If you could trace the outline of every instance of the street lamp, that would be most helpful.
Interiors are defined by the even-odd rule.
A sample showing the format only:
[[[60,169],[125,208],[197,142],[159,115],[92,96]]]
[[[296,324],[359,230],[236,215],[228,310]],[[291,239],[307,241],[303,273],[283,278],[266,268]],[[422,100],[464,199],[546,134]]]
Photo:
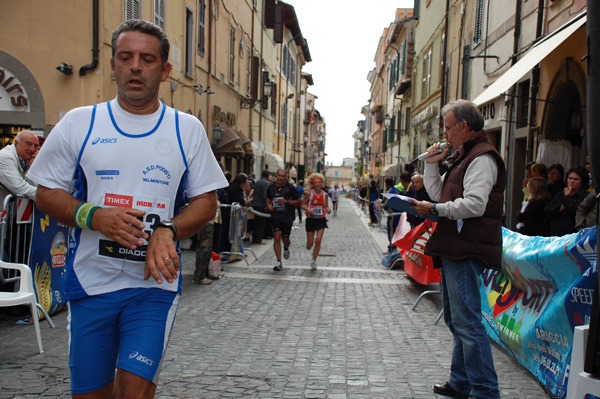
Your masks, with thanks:
[[[390,128],[391,122],[391,117],[387,114],[386,114],[384,119],[384,123],[386,130]]]
[[[224,130],[224,128],[218,124],[216,124],[212,129],[212,136],[215,141],[215,145],[216,143],[217,145],[222,138]]]
[[[269,80],[265,80],[263,83],[263,101],[265,101],[267,97],[272,97],[272,90],[275,83]],[[246,98],[242,97],[239,105],[243,108],[249,109],[254,107],[261,100],[252,98]],[[266,108],[266,105],[263,107]]]

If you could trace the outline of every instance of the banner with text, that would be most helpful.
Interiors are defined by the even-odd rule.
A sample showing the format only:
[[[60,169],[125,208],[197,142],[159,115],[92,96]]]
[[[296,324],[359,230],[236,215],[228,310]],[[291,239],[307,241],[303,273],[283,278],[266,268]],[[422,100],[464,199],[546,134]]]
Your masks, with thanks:
[[[555,394],[561,396],[566,392],[571,356],[574,326],[589,324],[596,271],[596,226],[576,233],[560,237],[529,237],[503,228],[503,272],[487,269],[483,272],[482,299],[482,313],[489,336],[506,349],[544,385]]]

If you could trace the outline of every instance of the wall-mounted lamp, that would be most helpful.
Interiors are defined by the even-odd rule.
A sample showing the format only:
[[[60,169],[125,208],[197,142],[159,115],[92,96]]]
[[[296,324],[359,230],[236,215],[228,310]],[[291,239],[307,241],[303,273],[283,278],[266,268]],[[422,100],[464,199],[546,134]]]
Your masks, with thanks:
[[[61,62],[56,68],[58,71],[68,76],[71,75],[72,75],[73,66],[71,65],[69,65],[63,62]]]
[[[257,103],[261,101],[260,99],[246,98],[242,97],[241,100],[240,105],[242,108],[249,109],[254,107]],[[266,80],[263,84],[263,89],[264,99],[265,99],[272,96],[272,91],[274,84],[275,83],[269,80]]]
[[[204,93],[208,94],[206,95],[215,94],[215,92],[210,86],[205,89],[204,90],[202,85],[196,85],[192,87],[194,88],[194,90],[200,95],[202,95]]]
[[[218,124],[216,124],[212,129],[212,136],[215,141],[215,142],[217,145],[222,138],[224,130],[224,128]]]
[[[387,114],[386,113],[384,120],[384,124],[387,130],[388,128],[389,130],[391,123],[391,117]]]

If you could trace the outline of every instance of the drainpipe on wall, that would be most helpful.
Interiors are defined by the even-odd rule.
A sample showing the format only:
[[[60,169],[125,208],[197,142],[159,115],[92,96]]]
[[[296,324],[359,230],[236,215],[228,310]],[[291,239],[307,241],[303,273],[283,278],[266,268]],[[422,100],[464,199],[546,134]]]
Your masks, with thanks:
[[[93,70],[97,67],[98,63],[99,47],[99,9],[98,0],[93,0],[93,50],[92,48],[93,56],[92,63],[87,65],[82,66],[79,70],[79,76],[85,76],[87,71]]]

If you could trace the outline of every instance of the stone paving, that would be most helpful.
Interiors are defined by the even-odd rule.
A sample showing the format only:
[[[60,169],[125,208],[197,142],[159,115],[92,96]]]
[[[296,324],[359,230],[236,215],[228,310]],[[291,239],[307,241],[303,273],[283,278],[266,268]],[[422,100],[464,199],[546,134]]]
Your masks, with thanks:
[[[283,261],[283,271],[272,271],[275,261],[272,245],[254,245],[258,260],[249,255],[250,267],[241,261],[224,266],[225,275],[208,286],[192,285],[194,254],[190,251],[183,251],[184,291],[157,390],[156,398],[408,398],[436,398],[431,389],[432,384],[445,382],[448,376],[452,344],[451,334],[443,323],[432,325],[441,307],[440,295],[425,296],[414,312],[411,305],[422,292],[438,286],[421,286],[408,279],[403,271],[390,271],[379,266],[386,243],[384,231],[377,227],[369,231],[366,217],[350,199],[342,198],[337,218],[332,216],[325,233],[317,270],[310,270],[311,252],[306,250],[306,236],[303,223],[292,231],[291,258]],[[38,354],[33,327],[15,324],[19,307],[0,313],[0,398],[70,398],[67,350],[66,311],[52,317],[58,328],[52,329],[43,321],[42,332],[45,354]],[[494,358],[503,398],[541,398],[545,395],[533,376],[501,349],[493,345]]]

